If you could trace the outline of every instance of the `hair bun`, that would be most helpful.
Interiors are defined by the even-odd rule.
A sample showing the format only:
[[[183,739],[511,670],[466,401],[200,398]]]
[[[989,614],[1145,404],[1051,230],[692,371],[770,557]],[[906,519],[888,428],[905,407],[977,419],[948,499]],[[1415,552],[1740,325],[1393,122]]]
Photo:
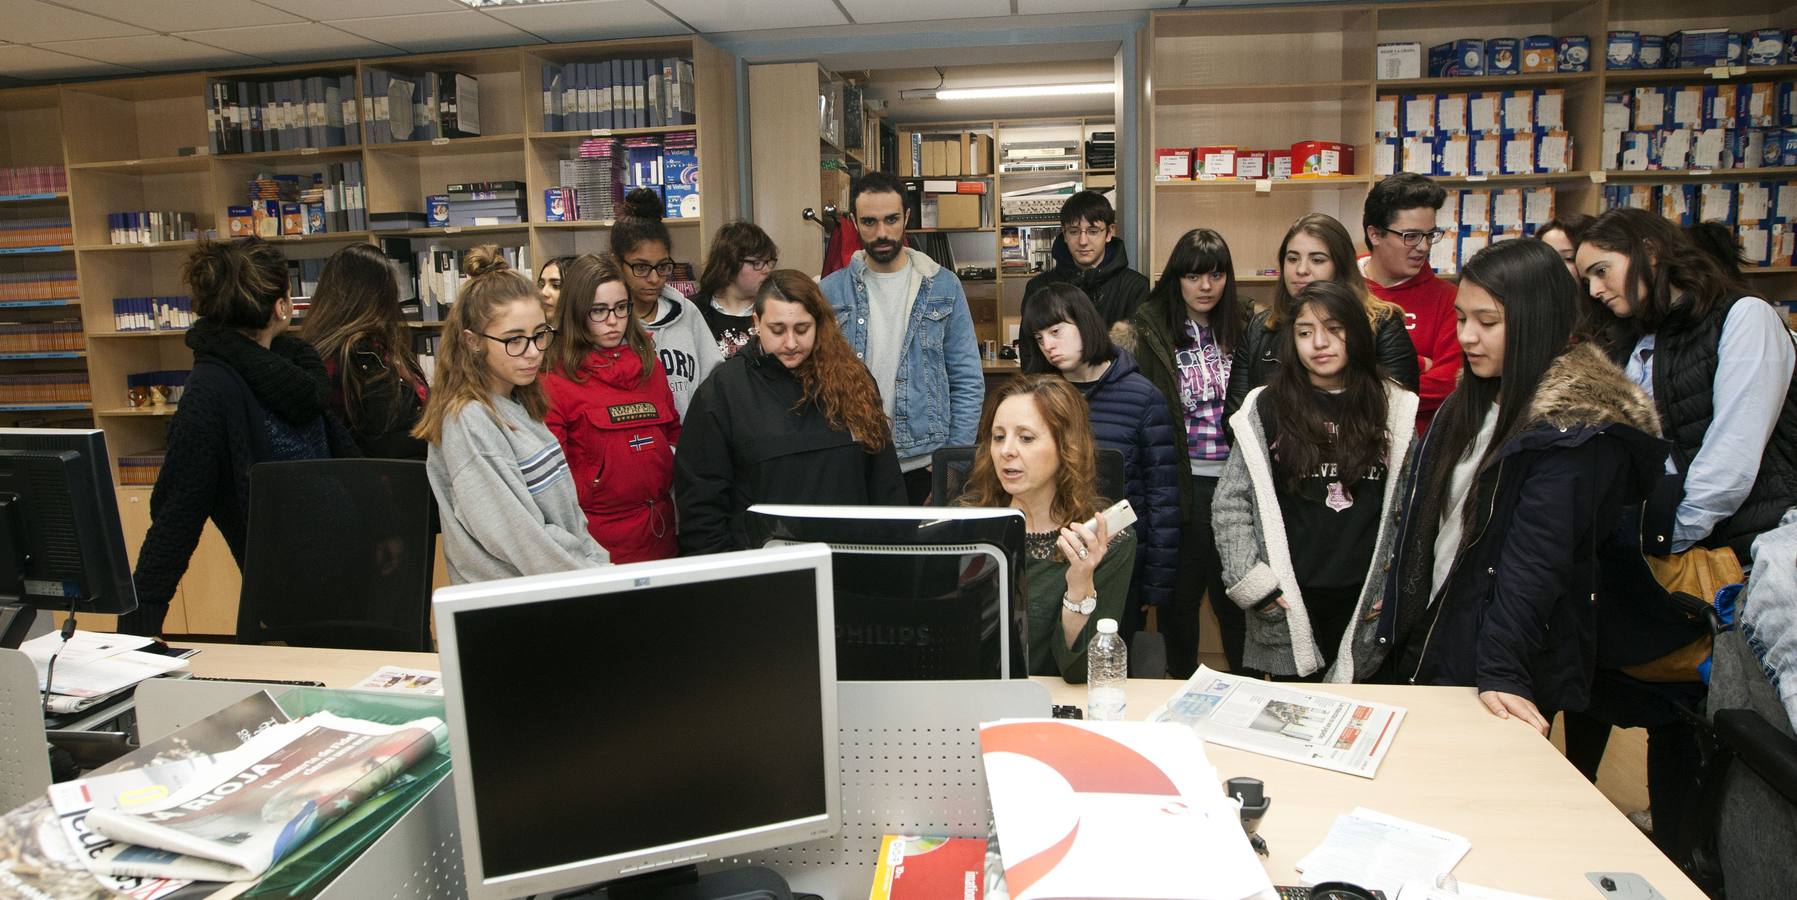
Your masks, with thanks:
[[[663,216],[663,199],[657,192],[649,188],[640,187],[630,191],[623,200],[623,216],[660,221]]]
[[[498,246],[489,244],[472,248],[464,254],[461,267],[464,274],[470,277],[477,277],[510,269],[510,265],[500,252]]]

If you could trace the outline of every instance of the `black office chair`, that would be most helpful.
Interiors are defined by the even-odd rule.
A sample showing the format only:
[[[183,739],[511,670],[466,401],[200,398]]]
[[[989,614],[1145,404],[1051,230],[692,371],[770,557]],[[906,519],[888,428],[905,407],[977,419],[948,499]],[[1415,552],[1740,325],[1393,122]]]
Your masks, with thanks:
[[[435,551],[434,502],[423,462],[368,459],[336,459],[261,463],[250,471],[250,511],[236,636],[239,643],[283,643],[296,646],[412,651],[432,651],[429,621]]]
[[[950,506],[963,491],[972,466],[976,446],[950,445],[937,449],[932,456],[932,504],[936,506]],[[1115,449],[1101,448],[1096,451],[1097,461],[1097,489],[1100,496],[1111,502],[1125,498],[1126,479],[1123,454]]]

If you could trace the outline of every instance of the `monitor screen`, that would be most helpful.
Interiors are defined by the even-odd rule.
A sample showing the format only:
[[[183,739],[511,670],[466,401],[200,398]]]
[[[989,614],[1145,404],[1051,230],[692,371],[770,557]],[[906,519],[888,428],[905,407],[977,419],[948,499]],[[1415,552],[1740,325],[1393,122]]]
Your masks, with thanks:
[[[475,896],[512,896],[606,881],[621,876],[827,836],[838,822],[834,663],[830,649],[829,554],[813,545],[629,565],[444,589],[436,601],[470,888],[489,887]]]
[[[114,614],[135,610],[136,601],[103,432],[97,430],[0,428],[0,603],[17,602],[52,609]]]
[[[750,507],[745,522],[751,544],[765,546],[814,541],[828,544],[833,552],[837,673],[843,680],[961,680],[1021,676],[1024,660],[1021,638],[1028,630],[1011,618],[1022,610],[1013,603],[1021,570],[1024,531],[1022,512],[1011,509],[908,507],[852,507],[761,504]]]

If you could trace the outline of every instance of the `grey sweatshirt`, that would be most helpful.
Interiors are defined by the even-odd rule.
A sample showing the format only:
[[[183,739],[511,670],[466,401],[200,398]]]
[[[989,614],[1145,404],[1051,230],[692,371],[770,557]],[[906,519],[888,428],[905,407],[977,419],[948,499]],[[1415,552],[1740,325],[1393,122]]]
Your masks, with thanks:
[[[440,441],[429,447],[426,471],[440,509],[447,574],[457,584],[563,571],[609,564],[609,554],[588,534],[586,517],[579,506],[575,486],[559,443],[544,424],[531,418],[522,405],[508,396],[495,395],[490,399],[498,416],[479,403],[468,403],[445,422]]]
[[[669,382],[674,398],[678,417],[683,421],[693,393],[711,372],[724,361],[724,357],[700,310],[671,287],[664,286],[654,320],[642,323],[650,335]]]

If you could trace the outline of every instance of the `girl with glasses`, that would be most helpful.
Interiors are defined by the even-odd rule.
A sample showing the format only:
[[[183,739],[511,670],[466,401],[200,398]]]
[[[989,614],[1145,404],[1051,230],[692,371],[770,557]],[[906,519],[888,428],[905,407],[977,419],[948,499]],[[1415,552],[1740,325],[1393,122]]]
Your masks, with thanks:
[[[700,295],[694,299],[726,359],[735,355],[755,334],[752,321],[752,309],[756,293],[767,276],[778,264],[778,251],[770,236],[757,225],[742,220],[723,225],[714,237],[700,280]]]
[[[907,501],[890,429],[873,377],[853,352],[817,282],[802,272],[788,269],[771,272],[756,295],[754,321],[760,336],[722,366],[697,390],[683,428],[684,442],[675,460],[681,551],[687,555],[749,548],[742,515],[755,503],[902,505]]]
[[[543,422],[549,405],[537,373],[557,333],[548,325],[536,287],[507,264],[493,245],[471,249],[463,260],[464,283],[446,321],[429,401],[414,435],[430,443],[426,469],[440,509],[446,567],[451,581],[459,584],[608,564],[609,553],[591,537],[562,448]]]
[[[636,316],[651,337],[675,398],[678,415],[683,419],[694,390],[725,358],[698,307],[667,283],[677,266],[671,255],[672,236],[661,220],[663,200],[653,189],[636,188],[626,196],[621,215],[611,231],[610,248],[622,270]]]
[[[551,404],[545,422],[564,449],[591,535],[620,563],[668,558],[677,554],[672,497],[674,447],[681,432],[666,374],[658,364],[652,342],[634,315],[622,274],[613,258],[589,253],[574,260],[562,268],[563,289],[557,315],[557,340],[546,353],[543,385]]]

